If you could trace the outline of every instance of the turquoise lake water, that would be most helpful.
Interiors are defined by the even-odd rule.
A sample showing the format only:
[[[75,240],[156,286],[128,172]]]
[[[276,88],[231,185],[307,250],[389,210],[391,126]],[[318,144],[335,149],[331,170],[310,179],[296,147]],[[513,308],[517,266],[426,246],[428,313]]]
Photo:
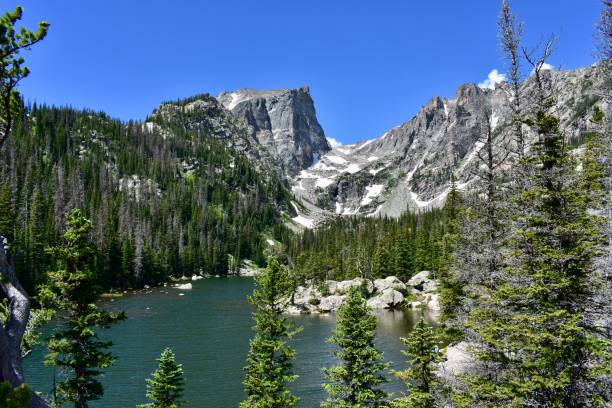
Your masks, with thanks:
[[[186,387],[185,398],[187,407],[217,408],[236,407],[244,397],[242,383],[244,366],[252,332],[252,308],[245,298],[253,290],[253,281],[249,278],[230,277],[226,278],[214,278],[193,282],[193,290],[181,291],[171,288],[158,288],[133,294],[104,304],[106,309],[126,311],[129,319],[101,333],[101,338],[113,338],[112,352],[118,357],[116,363],[108,369],[102,380],[105,390],[103,399],[90,403],[93,408],[128,408],[145,402],[145,380],[157,366],[156,359],[165,347],[171,347],[184,368]],[[291,387],[300,398],[300,407],[316,407],[326,397],[321,385],[324,380],[320,367],[331,366],[336,362],[332,354],[333,346],[325,342],[335,325],[335,314],[293,316],[292,320],[304,330],[290,343],[296,350],[295,371],[301,376]],[[377,346],[384,352],[385,358],[396,369],[405,367],[399,338],[407,335],[420,316],[420,312],[380,311],[378,315]],[[51,395],[54,371],[43,364],[46,348],[40,346],[23,362],[27,380],[35,390]],[[396,381],[392,381],[384,387],[390,391],[400,392],[403,386]]]

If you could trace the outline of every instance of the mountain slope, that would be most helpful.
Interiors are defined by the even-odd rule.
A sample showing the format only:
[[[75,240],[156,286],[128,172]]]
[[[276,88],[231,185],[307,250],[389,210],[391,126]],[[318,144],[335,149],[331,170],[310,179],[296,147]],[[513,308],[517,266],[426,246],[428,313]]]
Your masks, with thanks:
[[[239,264],[231,259],[250,259],[264,264],[270,237],[283,242],[292,234],[285,228],[285,212],[291,211],[290,194],[277,176],[260,171],[240,149],[240,129],[234,125],[235,118],[213,98],[208,97],[209,107],[188,112],[197,116],[196,120],[177,109],[158,110],[146,123],[123,123],[100,113],[63,108],[35,107],[25,110],[0,157],[0,224],[17,254],[17,269],[21,280],[30,291],[43,279],[52,262],[43,249],[57,242],[63,229],[65,213],[74,208],[81,208],[93,224],[93,238],[100,251],[93,269],[105,287],[128,287],[160,282],[170,277],[199,273],[222,274],[236,270]],[[237,146],[227,142],[234,139]]]
[[[477,141],[481,133],[483,107],[489,105],[492,111],[491,120],[496,139],[500,142],[509,138],[512,122],[512,115],[509,109],[509,84],[501,83],[493,90],[479,88],[475,83],[459,86],[454,99],[434,97],[410,120],[386,132],[377,139],[334,148],[312,166],[300,172],[293,182],[292,190],[299,199],[319,207],[302,217],[308,219],[311,226],[332,215],[384,215],[396,217],[406,210],[441,206],[448,191],[452,173],[461,189],[467,188],[474,180],[477,152],[482,145]],[[556,100],[554,109],[560,118],[568,140],[578,143],[591,127],[589,119],[594,104],[599,102],[598,95],[604,84],[595,66],[571,71],[545,71],[544,78],[553,87]],[[530,77],[521,88],[528,97],[534,93],[534,81]],[[529,141],[536,137],[524,126]]]

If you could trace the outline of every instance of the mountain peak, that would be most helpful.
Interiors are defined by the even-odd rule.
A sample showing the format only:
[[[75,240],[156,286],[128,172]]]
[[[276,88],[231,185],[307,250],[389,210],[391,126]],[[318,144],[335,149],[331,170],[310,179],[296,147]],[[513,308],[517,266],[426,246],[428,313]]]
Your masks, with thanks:
[[[328,152],[331,148],[317,119],[314,105],[308,85],[293,89],[259,90],[244,88],[219,94],[216,99],[246,126],[249,134],[281,168],[282,175],[289,178],[294,176],[317,161],[319,157]]]

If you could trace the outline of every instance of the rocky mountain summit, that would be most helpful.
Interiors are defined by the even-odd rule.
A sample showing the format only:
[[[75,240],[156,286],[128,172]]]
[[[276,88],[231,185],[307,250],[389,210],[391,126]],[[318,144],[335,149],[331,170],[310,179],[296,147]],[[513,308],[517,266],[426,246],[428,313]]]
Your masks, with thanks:
[[[294,177],[302,170],[309,167],[318,161],[321,156],[331,150],[322,128],[318,122],[315,111],[314,105],[308,86],[290,90],[286,89],[270,91],[260,91],[249,89],[242,89],[232,92],[221,93],[217,98],[223,105],[227,109],[240,120],[247,130],[248,136],[257,141],[258,147],[264,148],[274,160],[279,169],[281,174],[287,177]]]
[[[215,98],[207,94],[197,95],[186,99],[161,103],[153,112],[145,123],[145,128],[150,131],[160,132],[168,137],[179,136],[181,132],[199,132],[207,136],[223,140],[231,147],[243,153],[262,169],[273,172],[282,179],[288,181],[304,169],[309,167],[331,149],[317,119],[313,101],[308,87],[265,91],[246,89],[222,93]]]
[[[472,83],[459,86],[453,99],[434,97],[410,120],[391,129],[376,139],[333,148],[312,166],[301,171],[293,181],[292,190],[301,201],[316,206],[316,210],[300,215],[301,224],[308,227],[316,225],[328,215],[398,216],[407,209],[417,210],[442,205],[450,188],[451,175],[454,175],[459,189],[464,189],[474,182],[478,163],[477,154],[483,145],[479,140],[485,120],[482,114],[486,106],[490,111],[489,119],[496,139],[500,144],[509,140],[513,121],[509,106],[510,86],[504,82],[491,89],[484,89]],[[600,91],[603,87],[603,79],[595,66],[571,71],[544,71],[544,79],[552,88],[556,97],[554,110],[560,118],[567,140],[579,144],[592,127],[590,119],[594,104],[600,103]],[[522,87],[527,100],[535,93],[535,79],[527,78]],[[524,125],[528,141],[535,139],[535,135]]]
[[[296,199],[293,204],[293,224],[299,228],[311,228],[332,217],[352,215],[373,216],[398,216],[408,209],[415,210],[442,205],[450,188],[451,176],[455,177],[459,190],[466,189],[475,181],[484,123],[489,120],[497,144],[507,144],[511,138],[513,115],[510,109],[511,91],[509,83],[498,83],[494,89],[484,89],[475,84],[460,85],[453,99],[434,97],[409,120],[389,130],[376,139],[331,148],[317,119],[313,100],[308,87],[267,91],[244,89],[222,93],[216,97],[201,94],[184,100],[162,103],[146,122],[145,127],[171,137],[185,131],[200,131],[211,137],[225,140],[230,147],[243,153],[265,172],[272,172],[290,187]],[[591,115],[595,104],[604,104],[600,97],[604,79],[596,66],[567,71],[543,71],[543,79],[556,96],[554,110],[559,117],[568,141],[577,146],[592,129]],[[522,92],[525,100],[533,99],[536,81],[531,77],[523,81]],[[525,125],[523,130],[528,142],[535,140],[535,134]]]

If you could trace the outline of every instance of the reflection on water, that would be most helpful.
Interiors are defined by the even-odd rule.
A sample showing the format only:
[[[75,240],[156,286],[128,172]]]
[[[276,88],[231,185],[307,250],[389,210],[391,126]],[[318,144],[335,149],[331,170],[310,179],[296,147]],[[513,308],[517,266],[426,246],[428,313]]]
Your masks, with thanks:
[[[165,346],[171,347],[185,370],[187,407],[235,408],[243,397],[242,384],[243,372],[252,325],[251,308],[246,299],[253,287],[252,280],[247,278],[221,278],[193,282],[194,290],[181,292],[174,289],[162,288],[136,294],[104,304],[110,309],[127,311],[128,320],[104,332],[102,337],[114,340],[113,352],[119,359],[102,380],[106,392],[103,400],[92,403],[91,407],[119,408],[132,407],[145,401],[145,380],[156,367],[156,359]],[[324,379],[320,368],[335,364],[332,354],[333,346],[326,342],[333,329],[336,317],[331,315],[305,315],[292,317],[293,322],[305,329],[291,342],[298,353],[294,368],[300,377],[291,387],[301,398],[300,407],[315,407],[326,396],[320,385]],[[385,358],[396,369],[405,367],[399,337],[405,337],[421,314],[395,311],[379,311],[378,316],[377,346],[384,352]],[[44,348],[39,346],[24,363],[27,377],[34,389],[50,394],[54,369],[43,366]],[[401,384],[395,380],[385,386],[388,391],[401,391]],[[433,316],[425,316],[431,323]]]

